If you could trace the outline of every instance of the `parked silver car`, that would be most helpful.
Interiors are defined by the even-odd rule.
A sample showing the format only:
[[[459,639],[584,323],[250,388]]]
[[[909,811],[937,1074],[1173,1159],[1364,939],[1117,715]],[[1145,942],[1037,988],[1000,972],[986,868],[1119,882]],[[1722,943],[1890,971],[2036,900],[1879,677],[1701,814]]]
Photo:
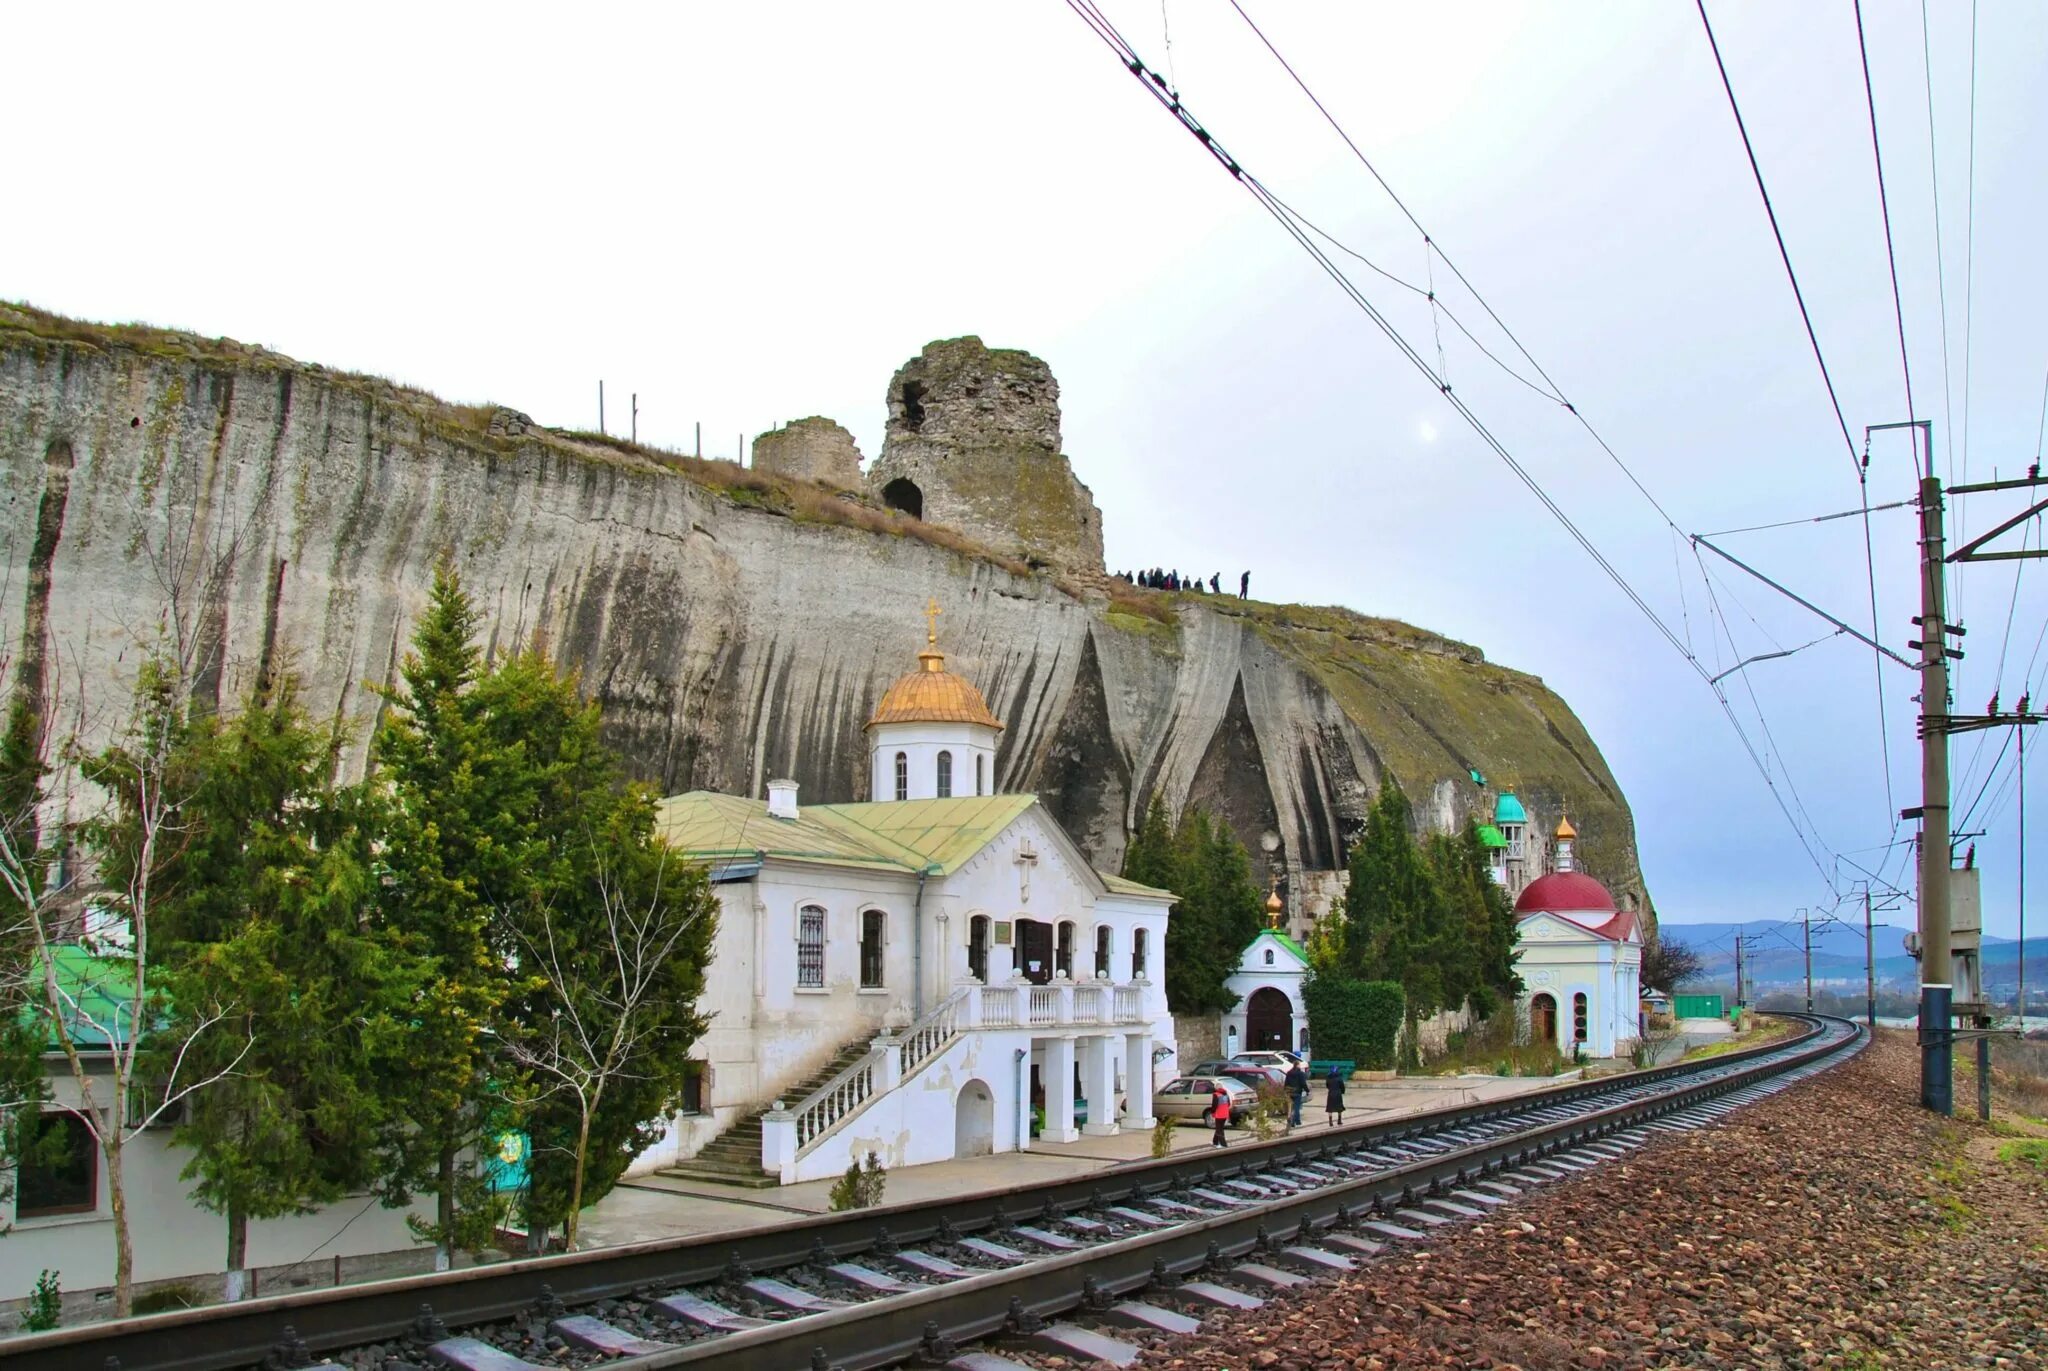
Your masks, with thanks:
[[[1153,1108],[1154,1116],[1201,1122],[1219,1083],[1229,1096],[1231,1107],[1230,1127],[1244,1127],[1256,1103],[1255,1091],[1243,1082],[1226,1076],[1185,1076],[1173,1080],[1154,1093]]]

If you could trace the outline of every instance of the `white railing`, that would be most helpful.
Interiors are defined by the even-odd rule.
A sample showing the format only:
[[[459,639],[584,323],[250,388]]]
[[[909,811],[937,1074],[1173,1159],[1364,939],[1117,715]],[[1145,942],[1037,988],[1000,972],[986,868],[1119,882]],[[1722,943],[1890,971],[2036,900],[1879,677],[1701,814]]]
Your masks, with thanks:
[[[1028,995],[1028,1024],[1034,1027],[1055,1026],[1064,1021],[1062,987],[1051,985],[1032,985]]]
[[[975,1026],[991,1028],[1014,1028],[1018,1023],[1017,987],[1008,985],[995,986],[977,986],[972,988],[976,1009],[973,1018]]]
[[[841,1071],[794,1109],[798,1151],[802,1152],[862,1106],[874,1092],[875,1078],[880,1065],[881,1052],[877,1050]]]
[[[860,1110],[874,1096],[893,1088],[908,1076],[923,1068],[950,1043],[959,1031],[968,993],[961,989],[899,1035],[878,1037],[868,1054],[840,1072],[786,1112],[794,1118],[796,1154],[800,1156]],[[764,1129],[764,1163],[768,1143]]]
[[[958,1032],[965,1007],[966,992],[956,992],[922,1020],[905,1031],[901,1038],[902,1076],[906,1078],[916,1073],[944,1048]]]
[[[1093,1025],[1105,1022],[1104,1003],[1107,986],[1097,984],[1083,983],[1073,987],[1071,1022],[1082,1025]]]
[[[1113,1006],[1114,1022],[1121,1024],[1133,1024],[1148,1021],[1143,1009],[1143,995],[1140,987],[1133,985],[1121,985],[1113,987]]]

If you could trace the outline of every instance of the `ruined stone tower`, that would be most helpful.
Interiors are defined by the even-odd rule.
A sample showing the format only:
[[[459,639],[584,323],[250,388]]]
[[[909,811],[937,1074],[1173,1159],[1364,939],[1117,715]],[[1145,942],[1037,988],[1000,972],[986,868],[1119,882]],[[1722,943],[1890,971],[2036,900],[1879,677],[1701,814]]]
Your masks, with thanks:
[[[895,374],[888,391],[889,418],[883,449],[868,474],[869,487],[888,505],[927,520],[954,527],[997,550],[1036,565],[1099,573],[1104,569],[1101,519],[1088,488],[1077,480],[1060,448],[1058,386],[1045,362],[1023,351],[987,348],[973,336],[933,342]]]
[[[850,432],[831,419],[815,416],[792,421],[780,428],[758,435],[753,442],[753,464],[756,469],[797,480],[815,480],[855,490],[862,486],[861,455]]]

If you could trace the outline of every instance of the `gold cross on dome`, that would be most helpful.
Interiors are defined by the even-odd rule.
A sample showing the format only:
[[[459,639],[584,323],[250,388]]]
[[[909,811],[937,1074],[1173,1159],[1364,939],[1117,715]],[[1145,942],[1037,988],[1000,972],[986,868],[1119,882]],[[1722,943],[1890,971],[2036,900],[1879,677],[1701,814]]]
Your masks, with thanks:
[[[928,623],[928,645],[935,645],[937,640],[936,635],[936,627],[937,617],[943,612],[934,596],[929,601],[925,613]]]

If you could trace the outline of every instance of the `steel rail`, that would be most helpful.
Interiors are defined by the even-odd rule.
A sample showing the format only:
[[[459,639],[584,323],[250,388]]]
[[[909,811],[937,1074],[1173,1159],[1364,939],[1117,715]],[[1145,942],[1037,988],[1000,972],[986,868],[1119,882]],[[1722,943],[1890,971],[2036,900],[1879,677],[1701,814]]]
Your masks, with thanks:
[[[1698,1061],[1556,1086],[1498,1100],[1236,1146],[1225,1156],[1208,1152],[1137,1162],[1101,1172],[927,1202],[803,1218],[753,1229],[536,1258],[177,1311],[36,1334],[0,1343],[9,1371],[61,1371],[118,1366],[125,1371],[228,1371],[262,1364],[274,1348],[296,1337],[315,1353],[402,1338],[426,1305],[450,1327],[500,1321],[528,1309],[546,1294],[572,1305],[626,1296],[650,1287],[677,1288],[716,1282],[737,1264],[761,1273],[807,1263],[819,1244],[840,1258],[895,1241],[923,1240],[947,1225],[969,1234],[1047,1205],[1069,1212],[1101,1201],[1105,1193],[1147,1195],[1323,1157],[1333,1152],[1417,1138],[1707,1073],[1709,1082],[1521,1131],[1506,1138],[1260,1205],[1254,1213],[1231,1213],[837,1311],[681,1346],[670,1352],[608,1363],[620,1370],[671,1366],[757,1368],[779,1364],[771,1349],[797,1334],[812,1340],[790,1364],[808,1366],[811,1346],[821,1346],[849,1371],[902,1361],[932,1321],[953,1338],[984,1337],[1008,1316],[1010,1298],[1031,1287],[1025,1307],[1045,1313],[1075,1307],[1081,1287],[1045,1296],[1035,1284],[1085,1266],[1100,1290],[1116,1293],[1149,1280],[1156,1255],[1172,1272],[1207,1260],[1210,1241],[1226,1256],[1246,1249],[1275,1205],[1326,1223],[1336,1196],[1393,1193],[1487,1163],[1481,1154],[1522,1155],[1605,1120],[1634,1120],[1685,1107],[1848,1047],[1862,1031],[1829,1043],[1822,1016],[1793,1015],[1811,1026],[1801,1036]],[[1727,1067],[1766,1058],[1750,1070],[1729,1074]]]

